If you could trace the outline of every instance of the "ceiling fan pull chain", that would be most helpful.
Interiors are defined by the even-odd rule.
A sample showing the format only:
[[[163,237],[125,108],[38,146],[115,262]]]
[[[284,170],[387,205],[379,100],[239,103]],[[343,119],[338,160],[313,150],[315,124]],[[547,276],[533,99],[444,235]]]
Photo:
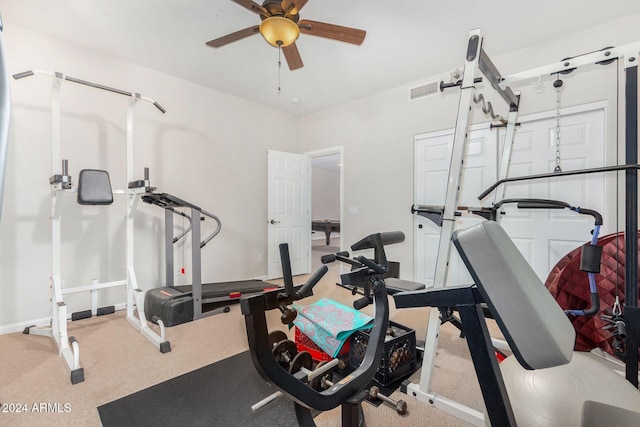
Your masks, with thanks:
[[[281,57],[282,47],[282,43],[283,42],[279,41],[277,42],[278,46],[278,86],[277,90],[279,95],[281,92]]]

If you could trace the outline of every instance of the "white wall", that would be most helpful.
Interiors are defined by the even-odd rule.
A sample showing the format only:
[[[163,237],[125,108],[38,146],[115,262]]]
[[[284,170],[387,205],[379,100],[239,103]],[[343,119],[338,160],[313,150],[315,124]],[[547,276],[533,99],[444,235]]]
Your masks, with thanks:
[[[146,101],[137,103],[134,129],[136,178],[142,178],[144,166],[150,167],[152,184],[164,192],[174,194],[218,215],[223,223],[222,233],[203,249],[203,281],[219,281],[257,277],[266,274],[266,263],[258,263],[258,255],[266,255],[266,149],[300,152],[297,126],[270,126],[274,123],[295,122],[296,118],[159,72],[75,46],[5,22],[3,41],[9,74],[29,70],[60,71],[70,76],[141,94],[159,102],[168,112],[163,115]],[[50,156],[50,106],[52,79],[43,75],[11,82],[12,112],[3,216],[0,227],[0,330],[15,329],[18,324],[49,316],[50,237],[48,177],[52,175]],[[125,187],[125,126],[128,97],[65,82],[62,89],[62,157],[69,159],[70,173],[76,182],[80,168],[108,169],[114,189]],[[79,207],[71,195],[65,203],[63,222],[63,276],[66,286],[86,284],[94,277],[103,281],[124,279],[124,202],[117,197],[114,205],[107,207]],[[136,218],[136,273],[141,286],[146,289],[161,285],[164,279],[163,210],[141,203]],[[69,298],[70,312],[89,308],[88,300]],[[176,262],[179,267],[189,252],[178,247]],[[113,292],[107,299],[122,303],[124,293]],[[203,231],[211,230],[211,221],[204,221]],[[189,276],[178,281],[190,283]]]
[[[340,174],[338,170],[312,166],[312,219],[340,219]]]
[[[344,145],[345,203],[344,223],[342,230],[343,241],[348,245],[367,234],[378,231],[402,230],[407,238],[406,242],[389,249],[390,259],[401,261],[401,277],[411,279],[413,274],[413,220],[410,210],[413,200],[413,135],[432,131],[453,128],[455,124],[459,91],[456,89],[409,102],[409,88],[436,80],[449,79],[449,70],[442,70],[443,74],[346,104],[333,109],[306,116],[301,121],[301,132],[305,150],[314,150],[337,145]],[[505,75],[556,62],[567,57],[603,48],[640,41],[640,28],[637,23],[640,16],[634,15],[555,40],[544,45],[530,46],[506,55],[494,56],[487,52],[500,71]],[[616,64],[606,66],[596,66],[562,77],[565,81],[562,97],[562,106],[569,106],[605,100],[608,104],[607,121],[608,164],[615,164],[616,108]],[[555,94],[550,80],[546,80],[546,91],[538,95],[530,84],[519,86],[522,93],[520,115],[555,109]],[[479,91],[493,101],[496,112],[506,114],[506,108],[491,89],[478,84]],[[486,118],[477,106],[473,109],[473,123],[487,122]],[[450,47],[460,52],[460,67],[463,63],[466,45]],[[608,197],[611,201],[616,200],[611,190]]]

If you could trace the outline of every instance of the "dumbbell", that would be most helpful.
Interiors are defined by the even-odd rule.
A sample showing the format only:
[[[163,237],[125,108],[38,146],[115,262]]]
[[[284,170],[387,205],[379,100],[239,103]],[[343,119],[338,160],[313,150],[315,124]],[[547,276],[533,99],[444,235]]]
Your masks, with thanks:
[[[327,389],[333,386],[332,380],[330,380],[333,376],[333,368],[328,369],[320,375],[317,376],[310,381],[310,387],[317,391],[322,391]],[[322,371],[322,369],[327,363],[326,361],[322,361],[316,366],[316,371]],[[339,362],[336,364],[339,365]]]
[[[274,345],[272,344],[273,347],[272,352],[276,361],[285,369],[294,374],[302,368],[311,369],[313,364],[313,360],[309,352],[306,351],[298,352],[295,344],[292,340],[285,339]]]
[[[286,333],[280,330],[276,330],[271,332],[270,331],[268,338],[272,349],[280,342],[288,339],[288,337]]]
[[[400,415],[406,414],[407,410],[407,403],[403,400],[396,401],[380,393],[378,387],[374,386],[369,389],[368,396],[371,400],[382,400],[382,401],[395,406],[396,412]],[[333,373],[329,373],[329,375],[324,375],[317,378],[316,379],[319,386],[319,390],[325,390],[334,386],[334,382],[329,379]]]
[[[396,412],[400,415],[406,414],[407,410],[407,403],[403,400],[396,401],[392,399],[385,395],[381,394],[378,387],[372,386],[369,390],[369,398],[372,400],[380,400],[393,406],[395,406]]]

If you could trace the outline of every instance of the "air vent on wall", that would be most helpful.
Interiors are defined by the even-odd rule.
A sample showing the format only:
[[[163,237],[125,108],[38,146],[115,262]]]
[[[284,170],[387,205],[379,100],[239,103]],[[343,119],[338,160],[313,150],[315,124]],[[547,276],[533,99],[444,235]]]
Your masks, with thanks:
[[[437,93],[438,91],[438,82],[437,81],[429,83],[416,87],[410,89],[410,100],[414,100],[420,98]]]

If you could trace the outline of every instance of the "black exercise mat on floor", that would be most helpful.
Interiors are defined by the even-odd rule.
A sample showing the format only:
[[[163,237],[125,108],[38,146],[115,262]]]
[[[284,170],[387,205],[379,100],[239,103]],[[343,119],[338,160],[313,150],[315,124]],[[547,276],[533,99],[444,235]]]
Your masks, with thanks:
[[[101,406],[98,409],[102,423],[105,427],[142,426],[187,426],[191,427],[206,426],[244,426],[251,427],[276,426],[280,427],[297,426],[293,403],[288,398],[280,398],[256,414],[252,413],[251,406],[274,392],[275,388],[267,384],[256,371],[250,357],[249,352],[244,352],[164,382]]]

